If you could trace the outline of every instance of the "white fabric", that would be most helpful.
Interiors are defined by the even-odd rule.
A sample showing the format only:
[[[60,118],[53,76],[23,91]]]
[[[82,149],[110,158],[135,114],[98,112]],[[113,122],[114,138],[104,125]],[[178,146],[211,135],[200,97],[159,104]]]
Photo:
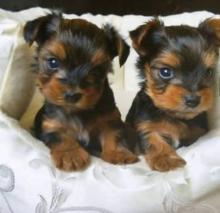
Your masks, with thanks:
[[[0,106],[2,110],[3,110],[13,117],[20,118],[25,111],[30,101],[34,91],[34,80],[32,76],[31,68],[30,66],[32,58],[31,49],[25,44],[22,36],[23,32],[23,28],[22,24],[5,16],[0,13],[0,86]],[[24,94],[21,96],[18,94]]]
[[[184,168],[165,173],[151,171],[143,158],[137,164],[122,166],[113,166],[93,156],[90,167],[82,172],[65,173],[55,169],[51,162],[48,149],[21,127],[17,121],[0,112],[0,213],[35,213],[80,212],[143,213],[220,213],[220,121],[219,99],[220,92],[216,88],[216,103],[211,114],[213,130],[190,147],[179,149],[179,154],[188,162]],[[28,48],[21,39],[21,33],[16,34],[16,29],[21,27],[26,21],[45,14],[49,11],[39,8],[34,8],[16,13],[0,10],[0,89],[6,96],[0,96],[0,103],[2,107],[7,96],[7,82],[11,82],[10,77],[16,78],[15,66],[21,74],[24,68],[23,78],[29,79],[26,65],[28,61],[24,60],[14,60],[14,55],[18,57],[27,54]],[[124,117],[138,88],[137,71],[135,67],[136,54],[133,49],[125,65],[119,71],[116,58],[114,65],[117,71],[110,78],[115,94],[117,104]],[[87,14],[80,16],[100,26],[107,22],[112,23],[129,43],[128,32],[149,19],[150,17],[128,15],[123,17],[112,15],[106,16]],[[166,25],[179,24],[187,24],[195,26],[204,19],[214,14],[203,12],[187,13],[165,17],[161,17]],[[22,125],[30,123],[37,108],[42,101],[36,92],[29,108],[27,104],[31,100],[27,100],[21,111],[15,113],[14,109],[8,109],[9,115],[20,118],[27,106],[28,109],[23,116]],[[24,93],[15,86],[9,91],[23,99]],[[18,101],[12,99],[11,105],[20,106]],[[16,48],[19,40],[21,46],[26,46],[22,50]],[[67,18],[77,17],[74,15],[66,15]],[[220,76],[218,72],[217,83]],[[7,36],[4,35],[7,30]]]
[[[66,173],[55,169],[50,160],[49,152],[45,146],[34,138],[26,131],[20,127],[18,123],[3,114],[0,114],[0,203],[0,212],[7,213],[30,213],[34,212],[38,213],[61,212],[88,212],[141,213],[218,213],[220,208],[220,157],[219,153],[220,147],[220,131],[218,130],[211,132],[190,147],[178,150],[179,154],[188,162],[185,168],[165,173],[151,171],[145,161],[141,157],[141,161],[135,164],[123,166],[117,166],[111,165],[97,158],[93,157],[92,162],[88,169],[82,172],[76,172]]]

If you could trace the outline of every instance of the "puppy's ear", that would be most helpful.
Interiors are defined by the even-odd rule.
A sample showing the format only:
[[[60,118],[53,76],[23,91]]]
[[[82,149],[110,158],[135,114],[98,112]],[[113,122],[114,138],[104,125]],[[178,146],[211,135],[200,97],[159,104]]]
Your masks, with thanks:
[[[25,26],[24,27],[23,35],[26,42],[30,45],[35,41],[40,45],[47,40],[55,33],[58,31],[60,22],[62,18],[62,16],[61,12],[53,12],[53,13],[46,16],[41,17],[31,21],[27,22]]]
[[[103,29],[107,37],[108,43],[108,48],[113,59],[115,56],[119,56],[119,63],[121,67],[125,62],[128,56],[130,51],[130,47],[127,44],[122,38],[119,34],[114,28],[114,27],[108,24],[107,24],[103,26]]]
[[[130,37],[132,41],[132,45],[133,47],[140,56],[145,56],[151,53],[151,50],[154,49],[154,52],[158,45],[159,46],[160,46],[162,41],[164,40],[165,36],[164,26],[163,22],[158,19],[159,18],[154,18],[145,24],[140,26],[134,30],[132,31],[130,31]]]
[[[198,30],[206,37],[209,42],[214,42],[215,45],[220,46],[220,19],[214,18],[209,18],[199,24]]]

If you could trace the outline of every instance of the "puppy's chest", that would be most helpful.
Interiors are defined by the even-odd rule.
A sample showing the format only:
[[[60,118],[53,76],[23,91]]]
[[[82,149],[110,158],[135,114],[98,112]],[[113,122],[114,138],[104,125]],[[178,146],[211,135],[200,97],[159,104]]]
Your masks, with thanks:
[[[72,113],[72,114],[62,112],[57,118],[59,123],[60,122],[62,126],[63,124],[63,131],[66,132],[70,132],[70,134],[74,135],[79,141],[83,141],[87,144],[93,136],[97,136],[100,132],[106,125],[108,119],[107,116],[103,115],[97,115],[93,114],[93,115],[80,114],[76,114]]]
[[[89,143],[90,139],[90,135],[87,127],[86,124],[79,116],[75,115],[67,115],[67,127],[74,135],[77,139],[79,141],[80,141],[86,145]]]
[[[88,128],[88,120],[86,123],[80,116],[73,114],[67,114],[63,113],[62,117],[62,121],[58,118],[61,123],[63,126],[63,134],[67,134],[71,137],[78,139],[76,140],[83,144],[81,145],[88,146],[91,137],[90,135],[90,132]]]

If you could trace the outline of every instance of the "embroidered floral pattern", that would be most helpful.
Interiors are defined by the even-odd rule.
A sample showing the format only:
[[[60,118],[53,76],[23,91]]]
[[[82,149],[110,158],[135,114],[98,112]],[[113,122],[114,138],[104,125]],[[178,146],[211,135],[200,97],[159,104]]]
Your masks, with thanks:
[[[151,211],[157,213],[219,213],[218,202],[214,203],[215,207],[205,202],[193,187],[198,187],[195,177],[199,180],[197,174],[196,169],[200,168],[199,172],[206,172],[209,187],[207,193],[216,192],[219,188],[220,169],[219,164],[219,158],[216,157],[217,160],[213,160],[212,156],[219,156],[218,151],[219,131],[217,131],[213,137],[207,136],[209,143],[208,147],[217,147],[212,149],[212,155],[205,151],[207,147],[204,140],[204,147],[197,145],[199,151],[195,151],[195,147],[187,154],[190,164],[187,169],[177,170],[166,173],[162,173],[150,170],[146,167],[146,163],[140,162],[134,165],[116,166],[112,166],[94,157],[90,167],[84,172],[63,173],[56,169],[50,162],[48,153],[40,145],[30,134],[16,124],[13,119],[10,129],[4,122],[0,122],[0,150],[4,150],[0,156],[7,163],[13,161],[14,172],[9,165],[0,165],[0,213],[57,213],[78,212],[109,213],[124,212],[116,209],[127,209],[132,208],[132,212],[144,212],[148,210],[148,205],[144,203],[140,206],[139,211],[135,211],[134,203],[120,203],[124,201],[124,197],[133,198],[133,193],[138,196],[141,194],[146,195],[153,194],[152,198],[146,196],[146,201],[154,202],[154,195],[159,201],[161,205],[150,207],[159,209],[159,211]],[[37,183],[43,190],[38,190],[30,184],[31,200],[24,196],[21,206],[17,207],[17,205],[22,198],[19,195],[23,193],[29,195],[29,188],[26,188],[26,184],[22,179],[20,168],[15,166],[18,160],[18,164],[22,163],[28,175],[28,181],[32,181],[32,175],[41,177],[41,182]],[[116,202],[119,206],[107,207],[111,210],[106,209],[106,206],[96,201],[102,198],[102,194],[96,196],[96,186],[99,192],[103,192],[103,188],[112,195],[117,192],[120,193],[113,198],[112,203]],[[74,199],[78,197],[78,190],[87,193],[83,184],[90,186],[88,190],[90,196],[95,198],[91,200],[97,202],[93,205],[86,205],[83,200],[79,201]],[[25,155],[24,158],[13,158],[13,154],[17,151],[16,146],[19,147],[19,156]],[[88,184],[88,180],[94,181],[95,187],[91,187],[92,184]],[[37,155],[34,160],[29,161],[30,157],[34,158]],[[103,196],[103,203],[106,201],[106,197]],[[47,183],[46,188],[41,186]],[[219,194],[214,195],[216,199]],[[18,180],[15,180],[15,173]],[[28,168],[27,161],[30,164]],[[120,202],[116,200],[121,198]],[[35,170],[43,170],[39,172]],[[199,183],[204,185],[204,182]],[[126,213],[131,213],[127,210]],[[2,115],[0,113],[0,120]]]
[[[52,198],[50,203],[45,199],[43,195],[40,195],[40,201],[37,205],[35,209],[35,213],[51,213],[70,212],[75,212],[79,211],[83,212],[106,213],[112,213],[112,212],[102,208],[91,206],[83,206],[67,207],[63,207],[69,195],[67,191],[66,191],[59,185],[59,181],[57,179],[57,174],[56,169],[43,161],[39,159],[33,159],[29,164],[32,168],[36,169],[40,169],[41,166],[45,166],[48,170],[51,177],[52,182],[51,185],[51,190]],[[63,179],[65,180],[63,181],[67,181],[76,179],[73,172],[73,175]]]
[[[4,210],[6,211],[5,209],[6,207],[7,209],[7,212],[13,213],[12,207],[9,202],[7,198],[6,194],[14,190],[15,184],[15,179],[13,171],[8,167],[4,165],[0,165],[0,194],[1,198],[0,199],[0,203],[2,203],[0,207],[0,211],[0,212],[5,213],[3,210]],[[2,207],[3,204],[5,207]],[[2,209],[1,208],[4,208],[2,211]],[[1,200],[2,198],[2,202]]]
[[[213,207],[209,205],[204,202],[197,204],[194,203],[188,199],[180,199],[172,190],[170,193],[165,196],[163,202],[164,212],[167,213],[207,213],[219,213],[219,211]]]

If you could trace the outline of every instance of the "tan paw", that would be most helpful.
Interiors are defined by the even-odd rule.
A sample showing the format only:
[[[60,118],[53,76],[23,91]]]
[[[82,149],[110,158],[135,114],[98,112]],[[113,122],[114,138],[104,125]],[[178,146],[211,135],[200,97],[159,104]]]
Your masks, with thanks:
[[[163,153],[156,155],[153,156],[149,154],[146,154],[145,157],[151,168],[151,169],[159,171],[164,172],[176,169],[177,168],[185,166],[186,162],[186,161],[179,156],[174,152],[173,153],[169,153],[167,154]]]
[[[137,162],[139,160],[137,156],[130,152],[126,150],[117,150],[113,151],[104,152],[101,154],[101,158],[106,161],[113,164],[129,164]]]
[[[88,165],[90,161],[90,157],[89,155],[83,148],[79,147],[77,148],[71,149],[64,151],[53,151],[51,152],[52,158],[55,163],[56,167],[62,170],[67,171],[75,171],[84,169]]]

